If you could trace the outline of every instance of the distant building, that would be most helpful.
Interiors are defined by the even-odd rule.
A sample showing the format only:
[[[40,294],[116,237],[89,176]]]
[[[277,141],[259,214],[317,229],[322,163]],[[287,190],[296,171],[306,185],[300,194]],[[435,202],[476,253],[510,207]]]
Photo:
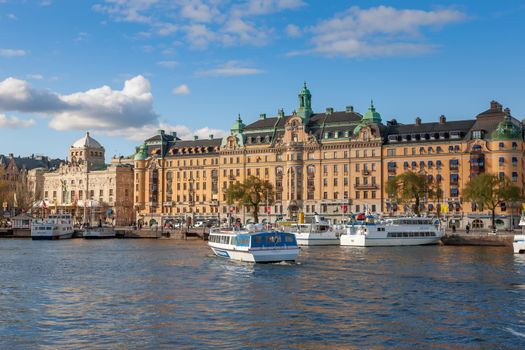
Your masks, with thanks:
[[[427,175],[444,191],[441,198],[425,198],[421,204],[421,212],[433,215],[445,211],[449,221],[458,227],[469,222],[472,226],[488,226],[489,216],[474,205],[462,201],[462,189],[472,176],[484,172],[508,176],[515,185],[523,188],[525,180],[523,154],[525,147],[522,124],[497,102],[492,100],[489,109],[472,119],[449,121],[442,115],[437,122],[425,123],[417,117],[414,124],[402,124],[392,120],[384,123],[372,102],[364,115],[357,113],[351,105],[339,113],[328,107],[324,113],[314,113],[311,106],[311,94],[306,84],[300,92],[297,112],[287,115],[280,109],[276,117],[259,116],[258,120],[246,125],[239,116],[231,128],[230,134],[222,138],[180,140],[175,133],[169,134],[161,130],[138,147],[135,156],[135,183],[134,200],[137,217],[147,223],[158,223],[183,219],[202,220],[212,218],[224,219],[229,214],[247,219],[251,217],[241,209],[226,204],[226,190],[235,181],[242,181],[251,175],[270,181],[275,186],[276,202],[269,208],[272,222],[281,217],[295,218],[300,211],[310,218],[316,212],[333,221],[344,221],[348,214],[364,211],[401,214],[411,209],[393,202],[386,192],[386,182],[392,177],[408,170]],[[509,203],[498,209],[498,221],[508,224],[512,213],[517,221],[519,211]],[[264,219],[265,209],[262,205],[260,217]]]
[[[43,200],[48,209],[71,213],[75,218],[76,223],[92,222],[93,223],[106,222],[118,225],[129,225],[134,222],[133,199],[133,166],[123,159],[113,160],[110,165],[105,165],[105,148],[87,133],[69,148],[69,161],[61,164],[55,171],[43,171],[35,170],[31,178],[38,188],[37,192],[42,195],[37,200]]]

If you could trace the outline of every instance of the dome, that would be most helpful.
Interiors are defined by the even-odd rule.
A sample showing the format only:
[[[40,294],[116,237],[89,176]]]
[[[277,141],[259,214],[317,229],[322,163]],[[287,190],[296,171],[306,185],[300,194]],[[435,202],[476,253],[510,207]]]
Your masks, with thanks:
[[[72,148],[97,148],[101,149],[103,148],[100,143],[91,137],[90,138],[89,132],[85,132],[87,133],[81,138],[76,141],[72,146]]]

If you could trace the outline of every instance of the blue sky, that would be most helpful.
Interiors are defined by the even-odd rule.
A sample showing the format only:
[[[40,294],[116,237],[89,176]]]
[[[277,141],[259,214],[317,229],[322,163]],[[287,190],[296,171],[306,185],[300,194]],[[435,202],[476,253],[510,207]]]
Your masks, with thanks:
[[[392,118],[411,124],[418,115],[425,121],[434,121],[443,113],[449,120],[471,118],[488,107],[490,100],[495,99],[510,109],[517,119],[525,118],[525,23],[525,3],[521,1],[353,1],[263,0],[232,1],[224,0],[108,0],[86,1],[47,0],[0,0],[0,153],[43,154],[64,158],[69,146],[87,130],[106,147],[106,156],[132,154],[136,145],[159,128],[178,132],[182,137],[221,135],[228,130],[239,113],[245,122],[255,121],[260,113],[275,116],[279,107],[290,113],[297,107],[297,94],[305,80],[312,92],[314,111],[323,112],[327,106],[341,111],[349,104],[364,114],[371,98],[385,121]]]

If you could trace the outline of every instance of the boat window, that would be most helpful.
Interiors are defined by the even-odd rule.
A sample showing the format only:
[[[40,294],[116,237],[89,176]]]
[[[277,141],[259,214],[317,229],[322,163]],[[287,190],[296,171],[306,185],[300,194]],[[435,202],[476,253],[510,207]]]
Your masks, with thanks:
[[[284,235],[284,239],[286,243],[293,243],[294,241],[293,237],[290,235]]]

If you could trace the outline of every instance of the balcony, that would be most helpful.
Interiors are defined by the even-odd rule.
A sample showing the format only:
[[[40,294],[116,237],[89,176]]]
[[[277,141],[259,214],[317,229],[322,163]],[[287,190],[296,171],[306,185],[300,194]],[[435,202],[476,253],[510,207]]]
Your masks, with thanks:
[[[370,175],[370,171],[367,169],[363,169],[362,172],[363,175]]]
[[[374,190],[378,188],[377,185],[378,184],[356,184],[354,185],[355,189],[360,190]]]
[[[217,206],[219,205],[218,200],[214,200],[216,199],[212,200],[211,199],[210,205],[213,206]]]

